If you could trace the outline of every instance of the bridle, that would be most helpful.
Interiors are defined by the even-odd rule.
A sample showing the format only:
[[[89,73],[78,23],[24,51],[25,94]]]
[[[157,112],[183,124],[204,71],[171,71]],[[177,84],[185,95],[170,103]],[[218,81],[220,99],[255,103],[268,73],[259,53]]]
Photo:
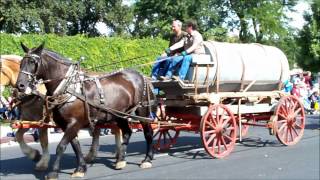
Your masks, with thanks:
[[[42,61],[41,57],[35,54],[27,54],[27,55],[23,57],[26,58],[30,58],[32,62],[34,62],[36,68],[34,73],[29,72],[22,70],[20,70],[20,72],[27,75],[28,77],[28,81],[31,82],[35,82],[37,81],[36,78],[39,74],[39,69],[41,68],[38,68],[42,65]]]

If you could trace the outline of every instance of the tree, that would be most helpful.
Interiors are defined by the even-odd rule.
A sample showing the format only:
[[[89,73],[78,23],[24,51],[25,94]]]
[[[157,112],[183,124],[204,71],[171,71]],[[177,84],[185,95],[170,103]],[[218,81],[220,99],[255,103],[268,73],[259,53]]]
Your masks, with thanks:
[[[0,30],[9,33],[54,33],[64,35],[88,34],[90,36],[94,36],[99,35],[95,25],[99,22],[105,22],[110,29],[117,34],[121,35],[128,31],[133,18],[132,11],[130,7],[123,5],[122,0],[85,0],[87,1],[79,0],[54,0],[56,1],[48,0],[1,0],[0,9]]]
[[[313,72],[319,72],[320,70],[320,15],[320,2],[318,1],[314,1],[311,5],[311,14],[305,14],[305,16],[304,17],[307,23],[305,24],[303,28],[299,33],[299,37],[297,38],[297,42],[300,48],[298,61],[298,65],[304,69],[309,70]]]
[[[166,37],[170,32],[170,27],[173,20],[178,19],[184,22],[188,20],[196,20],[199,26],[200,32],[206,32],[215,28],[220,28],[226,15],[225,11],[219,10],[224,8],[219,6],[221,0],[178,0],[174,1],[170,0],[164,0],[160,1],[156,0],[138,0],[134,5],[134,14],[136,14],[134,21],[135,21],[135,28],[132,35],[143,37],[148,36],[161,36]]]
[[[238,19],[231,19],[231,26],[235,27],[239,27],[239,37],[241,42],[257,42],[262,43],[267,41],[279,39],[280,37],[285,36],[288,29],[285,24],[289,19],[285,16],[286,12],[292,10],[292,7],[297,4],[297,0],[258,0],[260,1],[252,0],[227,0],[226,4],[228,8],[227,9],[235,13]]]

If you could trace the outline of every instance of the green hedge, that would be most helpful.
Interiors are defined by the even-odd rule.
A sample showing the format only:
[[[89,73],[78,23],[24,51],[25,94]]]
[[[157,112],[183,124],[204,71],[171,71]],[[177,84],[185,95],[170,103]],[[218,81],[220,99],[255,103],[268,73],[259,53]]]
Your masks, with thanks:
[[[45,48],[52,50],[66,57],[71,58],[74,60],[78,60],[83,55],[86,59],[82,64],[83,67],[92,71],[107,72],[113,71],[122,68],[134,67],[137,65],[154,61],[157,56],[161,54],[168,44],[168,42],[159,38],[152,38],[136,39],[113,37],[103,37],[89,38],[83,35],[71,36],[59,36],[51,34],[40,35],[28,34],[19,36],[8,34],[0,33],[0,54],[10,54],[23,55],[23,51],[19,44],[22,42],[29,48],[39,46],[45,40]],[[150,74],[151,64],[138,69],[145,74]],[[143,56],[143,58],[139,58],[118,64],[117,62]],[[106,67],[97,68],[97,66],[105,64],[114,64]]]

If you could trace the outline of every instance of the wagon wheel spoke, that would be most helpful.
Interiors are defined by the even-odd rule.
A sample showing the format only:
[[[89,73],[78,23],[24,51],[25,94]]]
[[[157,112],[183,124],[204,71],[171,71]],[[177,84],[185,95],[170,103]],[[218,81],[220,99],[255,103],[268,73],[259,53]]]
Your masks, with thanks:
[[[232,141],[232,138],[230,136],[226,135],[223,136],[225,137],[230,141]]]
[[[222,127],[224,127],[228,124],[231,119],[231,117],[228,118],[228,119],[223,122]]]
[[[301,112],[302,108],[297,109],[294,113],[295,118],[300,112]]]
[[[232,127],[227,128],[225,129],[229,131],[230,130],[234,130],[236,128]]]
[[[224,146],[226,150],[228,149],[227,145],[225,141],[224,137],[223,135],[222,139],[221,139]]]
[[[288,118],[284,115],[285,114],[280,113],[278,115],[284,119]]]
[[[283,105],[282,107],[281,105],[280,110],[282,110],[282,112],[283,112],[285,117],[289,116],[288,115],[288,113],[286,109],[284,109]],[[280,112],[279,113],[280,115]]]
[[[209,135],[217,132],[215,131],[217,130],[208,130],[210,131],[206,131],[205,134]]]
[[[220,138],[221,137],[217,138],[217,147],[218,153],[216,154],[220,154],[220,147],[221,145],[220,140],[221,142]]]
[[[285,135],[286,138],[286,142],[288,142],[289,132],[288,133],[289,130],[287,126],[286,130],[286,134],[285,132],[286,136]]]
[[[163,132],[160,132],[159,135],[157,143],[159,145],[161,145],[161,138],[163,134]]]
[[[170,133],[169,132],[168,130],[167,133],[167,134],[169,138],[170,142],[173,142],[173,139]]]
[[[164,144],[165,146],[169,144],[166,143],[170,143],[170,138],[169,140],[167,134],[168,136],[168,130],[164,132]]]
[[[292,129],[294,128],[290,128],[289,131],[291,139],[292,142],[294,139],[292,132]]]
[[[214,137],[212,146],[211,151],[214,155],[215,153],[215,146],[217,139],[216,141],[216,137],[215,139]]]
[[[208,121],[206,121],[205,124],[208,125],[213,129],[217,128],[215,127],[217,126],[212,124]],[[213,121],[213,123],[214,123],[214,122]]]
[[[295,128],[291,128],[293,129],[293,131],[298,138],[299,135],[296,129]]]
[[[223,122],[225,115],[225,109],[222,109],[222,112],[220,118],[220,124],[223,124]],[[223,126],[222,125],[222,127],[223,127]]]
[[[217,134],[212,134],[214,135],[210,136],[210,138],[206,141],[207,145],[208,147],[210,143],[215,139],[216,135]]]
[[[279,124],[287,123],[287,120],[281,120],[276,122],[280,123]]]
[[[293,123],[295,124],[292,126],[297,127],[299,127],[297,128],[303,129],[303,127],[301,127],[302,125],[299,126],[297,123]],[[295,128],[294,127],[294,129],[295,129]]]
[[[206,124],[213,126],[211,127],[216,127],[217,123],[215,122],[215,118],[214,118],[212,113],[211,112],[208,116],[208,121],[206,121]]]
[[[154,135],[153,138],[155,138],[160,132],[161,131],[157,131]]]
[[[284,125],[283,123],[279,129],[279,132],[282,132],[283,128],[286,127],[287,124],[285,122]]]
[[[294,104],[292,108],[292,110],[295,110],[298,104],[298,102],[294,102]]]
[[[284,126],[283,130],[278,132],[281,134],[282,139],[284,139],[286,135],[286,130],[287,126]]]

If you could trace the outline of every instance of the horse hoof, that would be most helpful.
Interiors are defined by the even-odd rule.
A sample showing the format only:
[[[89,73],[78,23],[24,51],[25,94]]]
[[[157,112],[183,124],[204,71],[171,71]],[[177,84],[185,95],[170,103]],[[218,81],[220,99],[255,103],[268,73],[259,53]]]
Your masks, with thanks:
[[[92,163],[94,161],[95,157],[96,156],[91,156],[87,155],[84,159],[86,163]]]
[[[34,154],[31,155],[30,159],[32,159],[32,161],[36,162],[36,163],[40,161],[41,157],[42,157],[39,151],[37,150],[36,150],[35,149]]]
[[[58,180],[58,178],[51,178],[47,176],[46,175],[45,180]]]
[[[58,173],[56,172],[53,172],[49,173],[46,177],[45,175],[45,180],[58,180]]]
[[[48,168],[48,166],[36,166],[35,169],[37,171],[46,171]]]
[[[83,172],[74,172],[71,177],[74,178],[80,178],[84,177],[85,173]]]
[[[115,169],[120,170],[118,169],[123,169],[126,165],[126,161],[120,161],[116,163],[116,165]]]
[[[152,163],[150,162],[142,162],[140,166],[140,168],[144,169],[151,168],[152,167]]]

